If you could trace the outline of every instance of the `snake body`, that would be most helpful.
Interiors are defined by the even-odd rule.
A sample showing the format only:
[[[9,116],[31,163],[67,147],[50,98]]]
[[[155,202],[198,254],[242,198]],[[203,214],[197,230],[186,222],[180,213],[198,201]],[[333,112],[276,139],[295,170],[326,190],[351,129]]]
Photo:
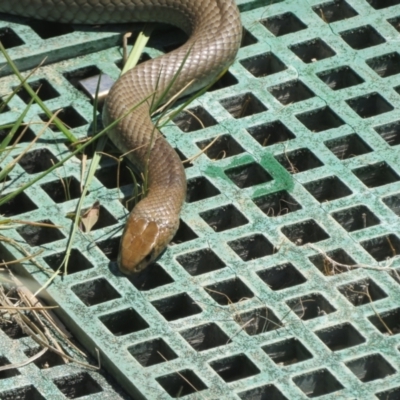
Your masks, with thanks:
[[[154,99],[146,101],[120,121],[109,135],[114,144],[142,170],[147,168],[148,188],[147,196],[137,204],[129,216],[121,240],[118,262],[120,270],[127,274],[138,272],[156,259],[172,239],[178,228],[180,211],[186,195],[186,182],[184,170],[177,154],[154,127],[149,115],[150,101],[155,101],[168,86],[168,97],[172,97],[186,87],[184,94],[188,94],[211,82],[226,68],[231,64],[240,45],[242,31],[238,9],[233,0],[0,0],[0,12],[43,20],[62,23],[95,24],[138,22],[160,22],[174,25],[186,32],[189,38],[187,42],[177,50],[139,65],[122,76],[112,88],[106,100],[102,118],[106,125],[122,117],[137,104],[154,93]]]

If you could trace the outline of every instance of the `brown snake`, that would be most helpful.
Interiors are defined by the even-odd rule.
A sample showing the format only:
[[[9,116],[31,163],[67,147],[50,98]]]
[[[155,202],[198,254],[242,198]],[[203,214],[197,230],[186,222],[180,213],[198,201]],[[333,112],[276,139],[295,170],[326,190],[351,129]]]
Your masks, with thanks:
[[[0,0],[0,12],[49,21],[64,23],[91,24],[122,23],[139,21],[168,23],[180,28],[188,34],[189,40],[177,50],[139,65],[122,76],[111,89],[104,108],[103,119],[106,125],[124,115],[134,106],[153,93],[156,99],[169,85],[173,78],[177,76],[167,95],[171,98],[189,84],[189,88],[184,94],[195,91],[211,82],[232,63],[240,45],[242,29],[238,10],[233,0]],[[143,171],[147,162],[148,174],[148,195],[137,204],[129,216],[123,233],[118,260],[120,270],[127,274],[139,272],[158,257],[175,235],[179,225],[179,214],[186,195],[186,182],[184,170],[178,156],[159,132],[155,130],[149,114],[150,99],[123,118],[109,136],[122,153],[129,153],[128,158]]]

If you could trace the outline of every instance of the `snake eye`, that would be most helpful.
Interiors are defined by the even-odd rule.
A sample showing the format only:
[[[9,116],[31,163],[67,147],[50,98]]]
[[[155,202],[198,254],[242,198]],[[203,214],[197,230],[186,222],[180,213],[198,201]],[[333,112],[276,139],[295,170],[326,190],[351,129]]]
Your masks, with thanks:
[[[152,250],[144,259],[145,262],[147,263],[151,261],[153,257],[154,253],[154,250]]]

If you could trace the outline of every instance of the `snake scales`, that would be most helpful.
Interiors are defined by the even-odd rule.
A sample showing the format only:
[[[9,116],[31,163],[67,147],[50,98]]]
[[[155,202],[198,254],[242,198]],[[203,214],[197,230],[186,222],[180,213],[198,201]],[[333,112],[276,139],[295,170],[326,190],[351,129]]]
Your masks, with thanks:
[[[107,97],[103,113],[103,119],[106,125],[122,116],[135,105],[154,92],[156,99],[168,86],[181,66],[181,71],[167,94],[170,98],[190,84],[185,94],[192,92],[213,81],[233,60],[240,45],[242,30],[238,10],[233,0],[0,0],[0,12],[54,22],[88,24],[123,23],[136,21],[169,23],[180,28],[188,34],[189,40],[178,49],[159,58],[145,62],[122,76],[113,87]],[[148,195],[138,203],[128,217],[121,241],[118,263],[121,271],[128,274],[140,271],[158,257],[172,239],[178,228],[180,211],[186,195],[186,178],[180,159],[163,137],[154,127],[149,117],[149,100],[122,119],[109,135],[111,139],[121,152],[129,153],[129,157],[142,171],[148,161]]]

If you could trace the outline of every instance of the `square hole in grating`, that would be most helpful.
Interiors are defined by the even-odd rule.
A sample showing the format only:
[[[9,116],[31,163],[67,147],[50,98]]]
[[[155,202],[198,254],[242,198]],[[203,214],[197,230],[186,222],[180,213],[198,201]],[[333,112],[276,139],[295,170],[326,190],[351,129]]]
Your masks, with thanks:
[[[331,140],[323,142],[335,156],[341,160],[350,158],[364,154],[366,154],[373,151],[371,147],[366,143],[356,134],[352,134],[344,136]]]
[[[297,316],[304,321],[323,316],[335,312],[336,310],[326,299],[325,297],[318,293],[314,293],[307,295],[303,296],[287,301],[286,303]]]
[[[0,213],[4,217],[9,217],[27,212],[32,211],[38,208],[31,200],[26,193],[22,192],[0,206]],[[6,197],[6,196],[2,196],[2,198]],[[7,196],[10,194],[10,192]]]
[[[326,369],[318,370],[292,378],[295,384],[305,393],[307,397],[312,398],[324,395],[338,391],[344,388],[344,386]]]
[[[147,291],[174,282],[174,281],[166,271],[157,263],[151,264],[139,273],[131,275],[126,277],[138,290],[143,291]]]
[[[80,89],[79,82],[81,80],[97,76],[101,74],[101,71],[94,65],[90,66],[86,66],[75,70],[65,72],[63,75],[73,86]]]
[[[238,119],[253,115],[259,113],[263,112],[268,110],[266,106],[253,94],[251,92],[220,100],[220,104],[235,118]]]
[[[267,88],[267,89],[281,104],[285,105],[289,105],[293,103],[306,100],[311,98],[316,95],[305,85],[301,81],[297,80],[292,80],[278,85]]]
[[[363,83],[364,81],[353,69],[348,66],[341,67],[325,71],[317,74],[318,78],[320,79],[333,90],[338,90],[354,86]]]
[[[273,179],[270,174],[263,169],[258,163],[253,162],[253,163],[232,168],[225,170],[224,172],[233,183],[241,189],[261,184],[272,181]]]
[[[179,332],[186,341],[198,352],[225,345],[229,343],[230,339],[220,327],[214,323],[209,323]]]
[[[380,76],[383,78],[391,76],[400,73],[400,55],[396,51],[391,53],[376,57],[366,60],[366,64]]]
[[[307,148],[302,148],[292,151],[286,152],[282,154],[275,156],[275,159],[288,171],[292,174],[294,174],[323,166],[323,163]]]
[[[74,199],[79,198],[81,194],[81,187],[79,182],[73,175],[68,177],[64,177],[57,180],[53,181],[40,185],[40,186],[55,203],[60,203]]]
[[[270,32],[276,36],[282,36],[287,34],[296,32],[307,28],[307,26],[291,12],[286,13],[282,14],[258,21],[267,28]]]
[[[307,220],[298,223],[282,227],[281,230],[284,235],[291,241],[298,246],[301,246],[307,243],[315,243],[329,238],[329,235],[313,220]]]
[[[188,157],[181,152],[178,148],[174,148],[175,151],[182,162],[184,162],[183,165],[183,166],[185,169],[190,168],[193,166],[192,162],[188,162]]]
[[[38,391],[34,386],[27,386],[23,387],[14,389],[8,391],[0,392],[0,398],[3,400],[46,400]]]
[[[278,319],[272,310],[271,310],[266,307],[255,309],[250,311],[239,313],[241,314],[235,314],[235,320],[246,333],[251,336],[260,334],[278,329],[284,326],[283,322]]]
[[[365,304],[369,304],[387,297],[387,294],[372,280],[368,278],[358,281],[349,283],[338,287],[339,292],[350,302],[355,306],[360,306]]]
[[[25,42],[10,28],[3,28],[1,29],[0,30],[0,40],[3,45],[5,49],[7,49],[23,45]]]
[[[398,216],[400,216],[400,194],[394,194],[396,195],[389,196],[382,199],[383,203],[388,207],[390,208],[392,212],[393,212]]]
[[[314,39],[310,40],[290,46],[289,45],[289,49],[293,52],[305,63],[310,63],[327,58],[331,57],[336,55],[335,51],[330,48],[323,40],[319,38]]]
[[[0,372],[0,380],[6,379],[9,378],[20,375],[20,373],[18,369],[16,368],[11,368],[1,371]],[[0,356],[0,367],[8,366],[12,364],[5,356]]]
[[[248,390],[238,393],[239,398],[243,400],[288,400],[274,385],[270,384]]]
[[[396,235],[392,234],[388,234],[384,236],[376,237],[359,243],[376,261],[383,261],[396,256],[400,253],[400,239]]]
[[[99,202],[95,202],[92,206],[83,210],[81,216],[81,223],[82,227],[81,228],[84,232],[93,231],[107,227],[118,223],[118,220],[105,208],[103,206],[99,206]],[[93,225],[94,219],[94,218],[98,218],[97,219]],[[93,219],[91,218],[93,214]]]
[[[222,379],[226,382],[231,382],[242,379],[250,377],[260,373],[259,368],[244,354],[240,354],[233,356],[211,362],[210,365]]]
[[[366,25],[358,28],[354,28],[346,31],[340,32],[339,34],[346,43],[355,50],[359,50],[385,43],[385,39],[370,25]]]
[[[378,330],[385,335],[394,335],[400,333],[400,308],[399,308],[388,311],[379,313],[379,316],[375,315],[368,317],[368,319],[374,326]]]
[[[118,168],[118,164],[115,164],[103,167],[96,171],[95,176],[107,189],[112,189],[127,185],[133,185],[134,181],[132,177],[131,169],[124,163]],[[141,179],[137,177],[137,181],[141,184]]]
[[[4,320],[0,320],[0,330],[5,334],[11,339],[16,340],[28,336],[27,334],[23,332],[22,328],[16,322],[3,319]]]
[[[16,143],[18,138],[18,143],[32,142],[35,138],[36,136],[35,134],[28,126],[20,125],[15,132],[12,137],[8,144],[8,146],[12,146]],[[11,132],[13,128],[3,128],[5,129],[0,129],[0,141],[2,142]],[[15,126],[17,122],[13,122],[8,126]]]
[[[300,341],[295,338],[291,338],[286,340],[267,345],[262,347],[262,349],[274,362],[280,366],[285,366],[293,364],[307,360],[313,358],[312,354],[308,351]]]
[[[187,186],[186,203],[190,203],[206,199],[215,196],[219,195],[221,192],[212,184],[204,177],[200,176],[201,177],[197,177],[187,180]]]
[[[196,143],[198,147],[202,150],[206,149],[204,153],[207,157],[213,160],[221,159],[233,156],[245,152],[241,145],[237,143],[235,139],[230,135],[222,135],[218,137],[202,141]]]
[[[391,146],[394,146],[400,144],[400,121],[396,121],[393,123],[387,124],[375,127],[374,126],[374,130]]]
[[[29,152],[22,156],[18,162],[19,165],[29,174],[33,174],[37,173],[42,172],[48,169],[58,162],[58,160],[46,147],[41,149],[37,149]]]
[[[29,21],[29,25],[33,31],[37,33],[39,37],[43,39],[47,39],[64,35],[74,32],[74,30],[72,26],[68,24],[60,24],[55,22],[51,22],[34,20],[33,21]]]
[[[190,109],[182,111],[178,116],[173,119],[173,122],[184,132],[192,132],[212,126],[216,125],[217,121],[202,107],[198,106],[197,107]]]
[[[380,224],[380,220],[364,205],[359,205],[343,210],[341,210],[331,214],[332,216],[346,231],[351,232],[358,230],[363,229]]]
[[[118,257],[119,249],[120,245],[121,237],[112,237],[114,238],[104,240],[97,242],[96,243],[96,244],[103,254],[112,262],[116,262]]]
[[[323,254],[319,254],[309,257],[309,260],[326,276],[332,276],[343,273],[356,269],[352,266],[356,265],[356,263],[344,250],[339,248],[328,252],[324,256]]]
[[[313,110],[306,113],[296,115],[296,118],[312,132],[319,132],[340,127],[345,123],[336,113],[334,113],[330,107],[324,107],[319,109]]]
[[[115,336],[121,336],[129,334],[143,330],[149,328],[149,324],[141,317],[139,313],[132,308],[126,308],[126,309],[118,311],[99,317],[99,319],[111,333]]]
[[[394,108],[391,104],[384,99],[381,95],[375,92],[376,93],[369,93],[369,94],[346,100],[346,103],[362,118],[368,118],[382,114],[393,110]]]
[[[178,357],[176,354],[164,340],[159,338],[144,342],[128,347],[129,353],[139,362],[141,366],[146,367],[172,360]]]
[[[192,252],[181,255],[176,258],[178,262],[190,275],[195,276],[214,271],[220,269],[224,268],[226,265],[211,249],[207,248]]]
[[[395,388],[391,389],[390,389],[386,391],[377,393],[375,393],[375,396],[380,400],[398,400],[400,397],[400,387]]]
[[[77,128],[88,124],[88,121],[71,106],[66,106],[57,114],[57,118],[63,123],[71,129]],[[44,114],[40,114],[39,116],[41,120],[47,123],[49,120],[48,116]],[[51,122],[50,127],[53,131],[58,132],[60,131],[53,122],[52,124]]]
[[[387,21],[398,31],[400,32],[400,18],[398,15],[397,17],[388,19]]]
[[[44,220],[40,221],[34,222],[35,225],[26,224],[16,229],[20,236],[32,247],[39,246],[59,240],[65,238],[65,235],[49,220]],[[44,224],[41,226],[39,225]]]
[[[41,79],[33,82],[29,82],[29,86],[33,89],[43,102],[44,101],[49,100],[61,96],[46,79]],[[31,100],[31,95],[25,90],[25,88],[21,87],[17,94],[27,105]],[[14,90],[17,88],[13,88]]]
[[[208,92],[210,92],[226,88],[237,84],[238,82],[237,78],[231,73],[230,74],[229,70],[225,72],[223,76],[216,81],[208,90]]]
[[[363,183],[363,184],[369,188],[373,188],[392,183],[399,181],[400,179],[399,175],[385,162],[378,162],[380,163],[373,164],[363,167],[352,170],[352,171]]]
[[[244,68],[248,70],[252,75],[258,78],[263,77],[286,70],[287,66],[278,58],[271,52],[267,52],[262,54],[250,57],[240,61]]]
[[[220,282],[210,285],[204,287],[204,288],[208,295],[214,299],[217,303],[224,306],[229,305],[247,300],[255,296],[253,293],[239,278],[232,279]]]
[[[177,231],[170,244],[171,245],[173,245],[193,240],[197,238],[198,238],[198,236],[184,221],[180,220],[179,225],[178,231]]]
[[[249,222],[245,216],[232,205],[230,204],[225,206],[219,207],[199,214],[202,219],[216,232],[221,232],[226,230],[235,228],[246,224]]]
[[[193,371],[186,369],[171,374],[156,378],[156,380],[163,388],[172,398],[180,398],[190,394],[199,392],[208,388]]]
[[[276,217],[290,213],[298,210],[302,208],[300,204],[286,191],[281,191],[254,198],[253,201],[260,210],[269,217]]]
[[[345,364],[355,376],[363,382],[369,382],[378,379],[382,379],[395,373],[396,371],[381,354],[372,354],[358,359],[347,362]]]
[[[232,241],[228,242],[228,244],[237,255],[244,261],[249,261],[270,255],[274,254],[275,250],[274,246],[270,242],[264,235],[260,234],[255,234],[250,236],[245,237]]]
[[[38,368],[42,369],[46,369],[61,365],[65,365],[65,363],[60,355],[57,354],[50,351],[48,351],[41,356],[33,361],[33,362]],[[25,355],[29,358],[33,357],[40,352],[41,348],[35,347],[37,348],[31,348],[25,351],[24,350]],[[0,398],[2,398],[1,395],[0,393]]]
[[[257,274],[264,283],[266,283],[271,290],[276,291],[295,286],[299,285],[307,281],[302,274],[290,263],[286,263],[263,270],[257,272]]]
[[[168,321],[173,321],[179,319],[188,317],[202,312],[202,310],[192,298],[186,293],[182,293],[180,294],[158,300],[152,302],[152,304],[159,313]]]
[[[352,194],[352,191],[336,176],[329,176],[329,177],[315,181],[306,183],[302,186],[317,200],[321,203],[338,199]]]
[[[121,297],[117,290],[104,278],[97,278],[97,279],[88,281],[72,286],[71,289],[80,300],[88,307],[99,304],[116,299]]]
[[[94,265],[86,259],[86,257],[82,254],[80,250],[72,248],[69,259],[68,266],[67,270],[69,275],[89,269],[94,267]],[[44,257],[45,262],[55,271],[61,266],[64,260],[65,256],[65,252],[61,252],[63,253],[58,253]]]
[[[312,7],[313,11],[326,23],[331,23],[342,20],[351,18],[359,14],[344,0],[332,0]]]
[[[332,351],[338,351],[362,344],[366,341],[364,337],[349,323],[346,323],[338,325],[332,326],[328,328],[319,330],[314,332],[323,343]]]
[[[280,121],[275,121],[273,122],[266,123],[252,127],[246,129],[251,136],[262,146],[268,146],[273,145],[277,143],[284,142],[295,138],[295,135]]]
[[[99,384],[87,373],[81,373],[74,375],[69,375],[65,377],[58,378],[53,381],[58,388],[67,398],[72,399],[90,395],[93,394],[102,392],[103,390]]]
[[[400,0],[367,0],[368,3],[375,9],[381,9],[389,7],[400,4]]]
[[[245,28],[243,28],[242,39],[241,47],[246,47],[253,44],[257,43],[259,41]]]

